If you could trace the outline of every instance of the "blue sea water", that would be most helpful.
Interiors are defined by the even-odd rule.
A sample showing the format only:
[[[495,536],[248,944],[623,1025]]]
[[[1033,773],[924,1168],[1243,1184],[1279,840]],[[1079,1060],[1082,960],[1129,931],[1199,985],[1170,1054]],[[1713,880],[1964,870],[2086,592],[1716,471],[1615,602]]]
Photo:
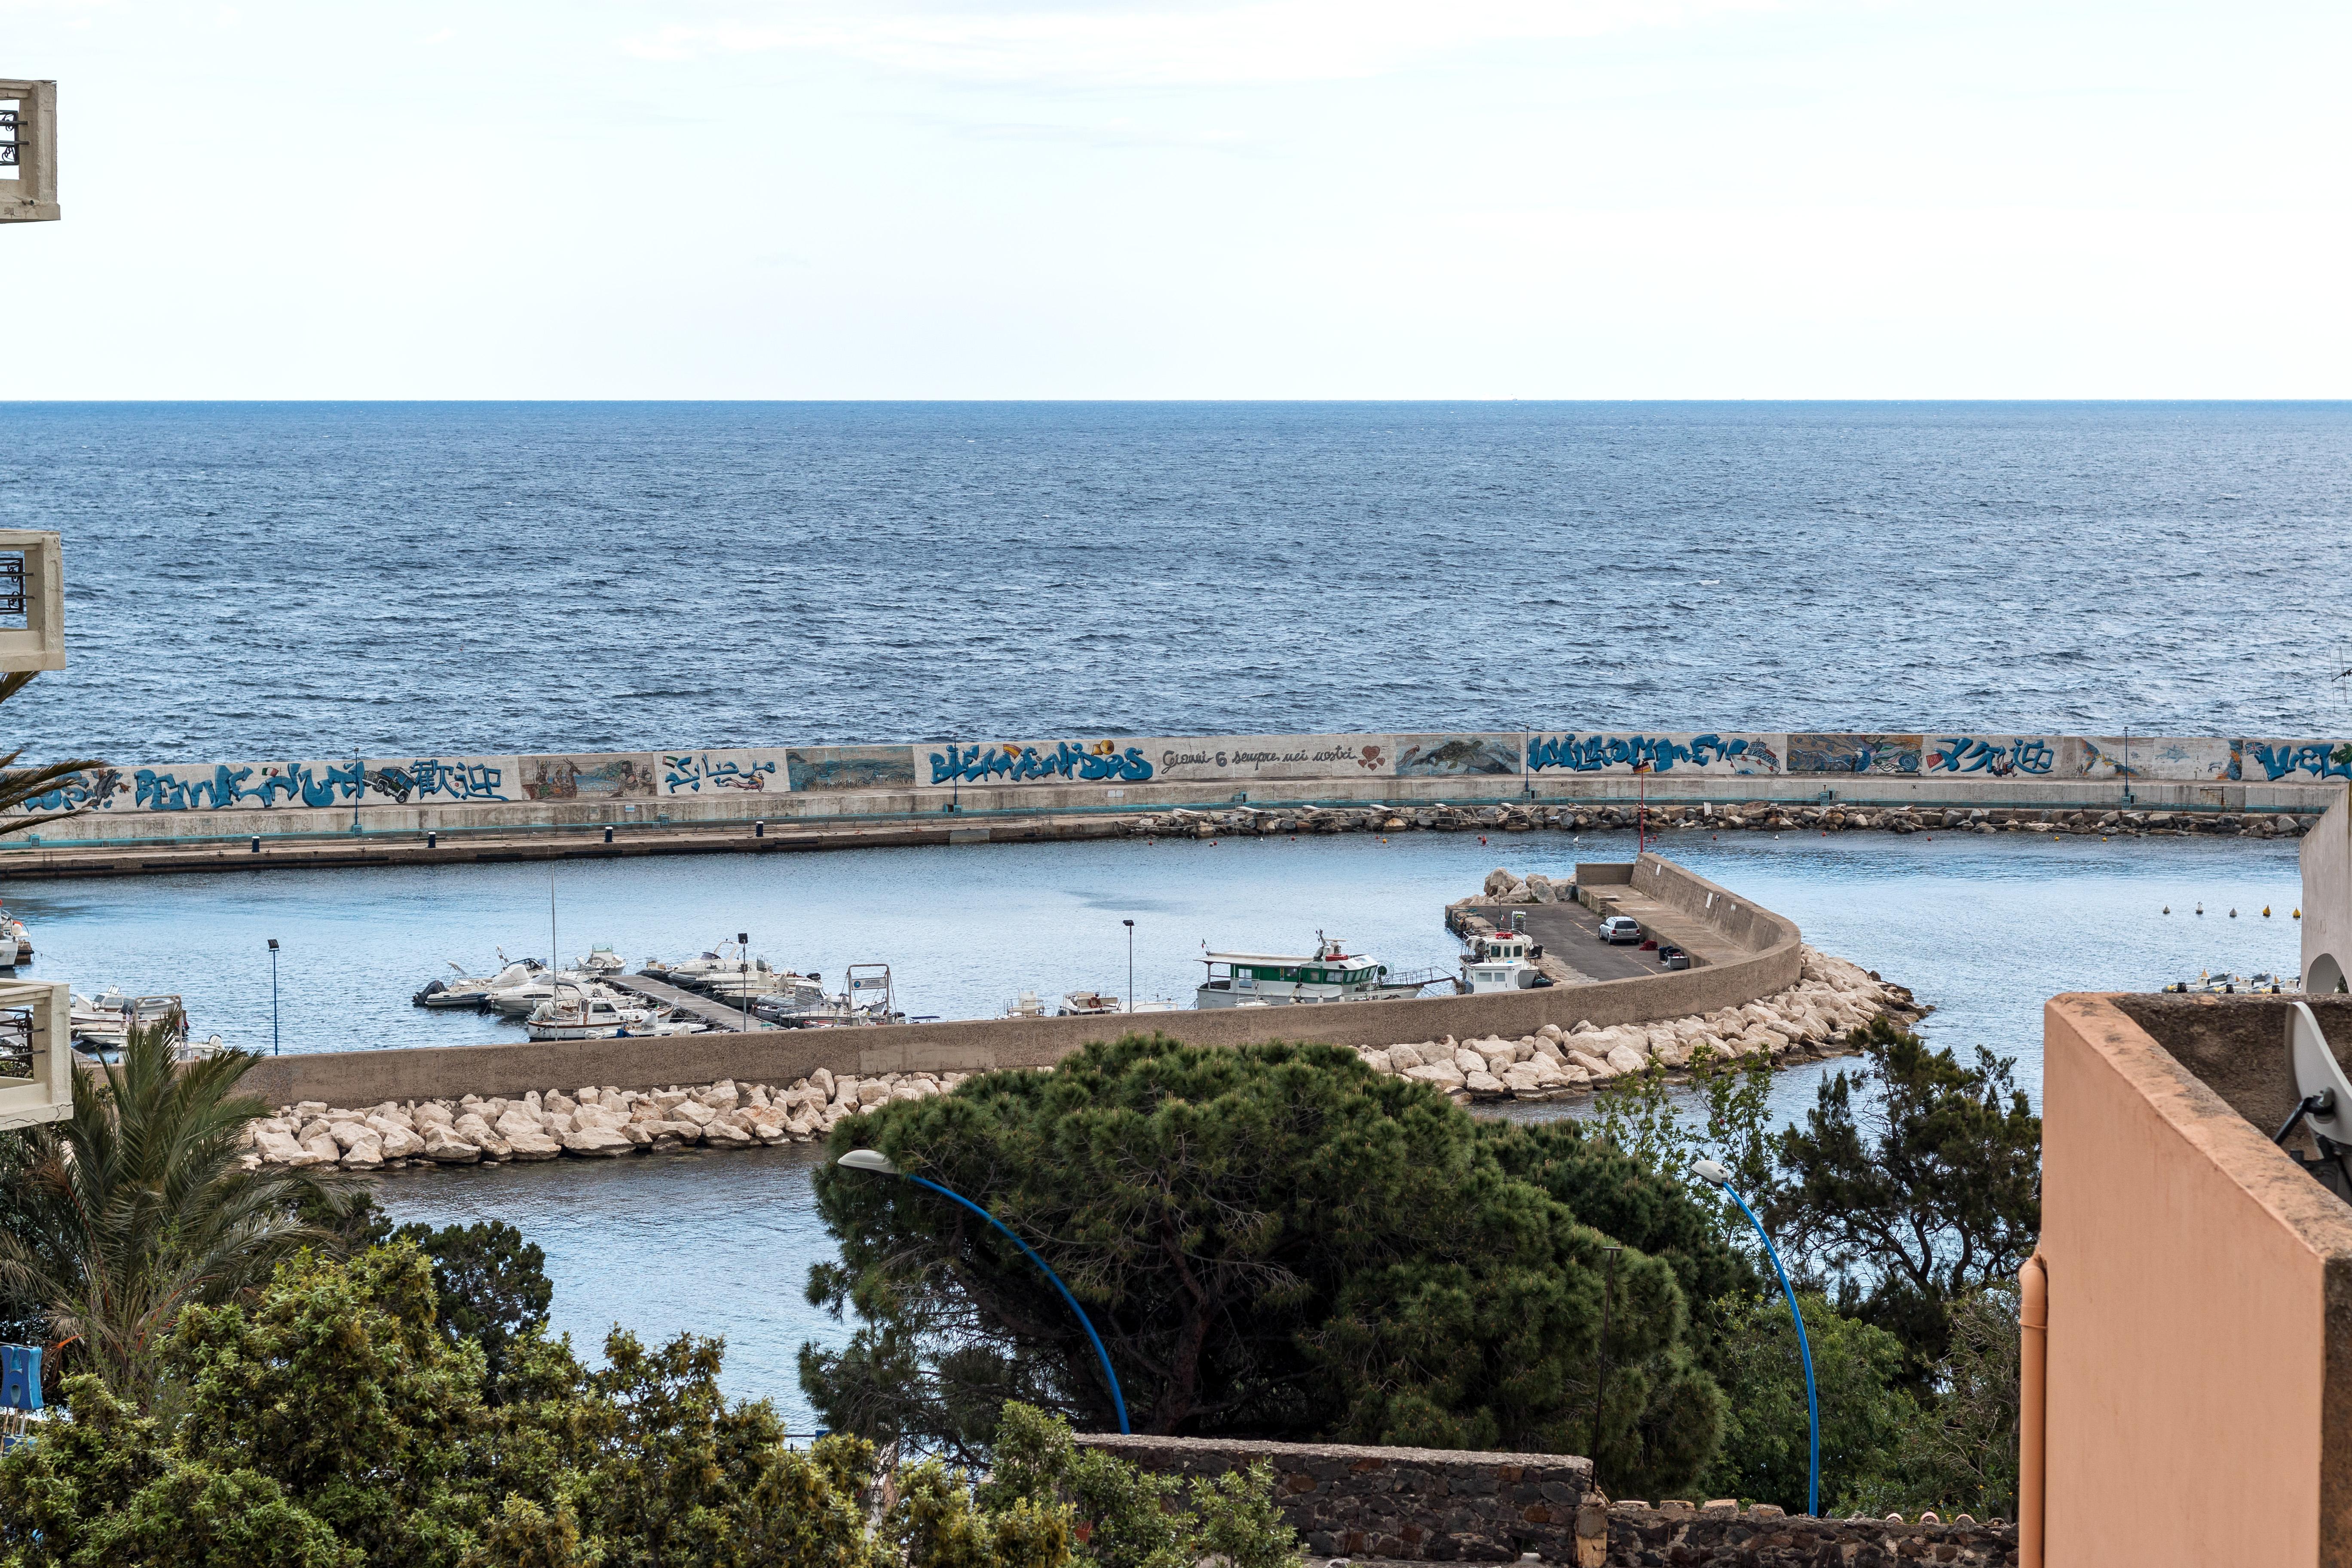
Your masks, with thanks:
[[[1880,729],[1897,722],[2084,732],[2331,733],[2352,725],[2334,676],[2352,558],[2352,405],[1964,404],[134,405],[0,405],[0,524],[65,531],[70,665],[9,705],[7,732],[39,754],[152,761],[1095,733],[1282,732],[1542,723],[1632,728]]]
[[[2339,681],[2352,534],[2352,405],[0,405],[0,524],[65,531],[70,663],[6,707],[8,745],[135,762],[990,736],[1559,726],[1878,730],[1898,721],[1982,729],[2280,735],[2352,732]],[[986,1015],[1018,990],[1120,984],[1131,915],[1140,993],[1186,995],[1201,943],[1292,942],[1324,926],[1405,967],[1452,959],[1437,911],[1501,862],[1522,872],[1630,853],[1622,836],[1533,835],[1481,847],[1469,835],[1221,843],[992,846],[566,867],[554,872],[562,950],[677,954],[742,928],[779,963],[892,962],[914,1011]],[[1800,921],[1812,940],[1917,989],[1942,1043],[1999,1049],[2038,1095],[2040,1004],[2062,989],[2150,986],[2208,968],[2294,968],[2292,844],[1685,837],[1667,849]],[[276,1017],[289,1050],[493,1038],[484,1020],[420,1014],[405,996],[450,961],[544,950],[549,872],[528,866],[10,885],[42,945],[36,975],[186,994],[198,1032],[262,1045],[273,1018],[265,938],[283,942]],[[410,1174],[384,1185],[403,1218],[507,1217],[548,1249],[559,1323],[593,1346],[607,1324],[730,1335],[729,1384],[794,1411],[793,1349],[844,1333],[800,1299],[806,1265],[831,1254],[808,1205],[808,1151]],[[1823,1069],[1784,1076],[1777,1109],[1799,1115]]]

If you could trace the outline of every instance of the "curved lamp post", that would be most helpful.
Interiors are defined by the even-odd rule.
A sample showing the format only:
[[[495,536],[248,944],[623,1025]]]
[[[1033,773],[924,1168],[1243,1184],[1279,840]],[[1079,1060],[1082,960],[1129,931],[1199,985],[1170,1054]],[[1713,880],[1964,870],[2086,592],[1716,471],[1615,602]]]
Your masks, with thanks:
[[[1809,1343],[1797,1299],[1767,1232],[1736,1188],[1731,1185],[1729,1172],[1717,1162],[1705,1159],[1693,1166],[1695,1175],[1728,1194],[1756,1230],[1775,1269],[1794,1321],[1806,1381],[1809,1411],[1810,1446],[1809,1515],[1819,1518],[1820,1453],[1818,1402]]]
[[[1107,1351],[1088,1316],[1061,1279],[1032,1247],[981,1205],[935,1182],[902,1171],[877,1150],[863,1149],[847,1152],[835,1163],[841,1167],[900,1177],[958,1203],[999,1230],[1046,1275],[1076,1314],[1098,1355],[1115,1404],[1121,1435],[1129,1435],[1130,1429],[1123,1395]]]

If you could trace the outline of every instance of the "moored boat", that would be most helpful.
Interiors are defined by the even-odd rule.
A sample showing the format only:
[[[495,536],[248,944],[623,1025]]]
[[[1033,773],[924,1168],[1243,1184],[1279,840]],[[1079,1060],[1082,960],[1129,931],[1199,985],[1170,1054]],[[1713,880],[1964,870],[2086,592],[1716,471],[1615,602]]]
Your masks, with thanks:
[[[1318,932],[1315,953],[1306,956],[1239,952],[1203,952],[1202,960],[1207,966],[1207,976],[1196,993],[1196,1008],[1207,1008],[1404,999],[1415,996],[1438,975],[1391,979],[1389,968],[1368,956],[1346,952],[1343,944]]]

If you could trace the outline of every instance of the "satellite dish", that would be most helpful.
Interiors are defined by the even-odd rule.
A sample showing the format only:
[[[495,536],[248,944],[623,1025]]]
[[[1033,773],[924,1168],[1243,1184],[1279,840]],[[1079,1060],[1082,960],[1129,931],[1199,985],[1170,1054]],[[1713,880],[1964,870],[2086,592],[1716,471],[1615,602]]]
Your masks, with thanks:
[[[2347,1171],[2343,1156],[2352,1152],[2352,1080],[2348,1082],[2308,1004],[2299,1001],[2292,1005],[2289,1064],[2298,1104],[2273,1141],[2282,1146],[2299,1126],[2309,1126],[2320,1154],[2316,1160],[2305,1160],[2289,1151],[2291,1156],[2337,1195],[2352,1201],[2352,1171]]]

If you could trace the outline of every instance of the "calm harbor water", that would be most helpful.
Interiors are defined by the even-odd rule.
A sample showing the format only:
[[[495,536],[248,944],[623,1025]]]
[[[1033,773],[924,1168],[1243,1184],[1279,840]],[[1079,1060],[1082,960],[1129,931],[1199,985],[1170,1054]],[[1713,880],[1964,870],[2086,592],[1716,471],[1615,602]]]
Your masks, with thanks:
[[[1872,730],[1932,721],[1999,732],[2304,734],[2347,729],[2335,672],[2352,556],[2352,404],[1515,404],[589,405],[0,405],[0,523],[65,531],[70,665],[9,705],[9,733],[35,754],[149,762],[1051,735],[1314,732],[1439,726]]]
[[[702,858],[558,869],[559,907],[579,940],[612,941],[635,959],[748,926],[757,948],[827,971],[871,955],[894,963],[916,1011],[988,1015],[1016,991],[1124,983],[1124,917],[1138,919],[1137,985],[1143,994],[1189,995],[1200,942],[1288,946],[1322,926],[1399,965],[1450,962],[1456,950],[1439,921],[1443,902],[1475,888],[1494,865],[1563,875],[1577,859],[1623,858],[1632,836],[1528,834],[1478,846],[1475,836],[1050,845],[860,851],[788,858]],[[2067,989],[2148,988],[2206,969],[2294,971],[2297,962],[2295,847],[2291,842],[2034,840],[1960,837],[1681,837],[1666,847],[1705,874],[1795,918],[1812,942],[1908,984],[1937,1008],[1924,1027],[1942,1044],[1987,1045],[2018,1059],[2020,1085],[2039,1097],[2041,1003]],[[537,867],[473,867],[20,885],[9,902],[30,918],[44,946],[34,973],[184,991],[200,1031],[266,1042],[269,1012],[265,936],[285,942],[284,1019],[288,1049],[484,1038],[483,1020],[422,1013],[405,999],[444,953],[543,948],[547,874]],[[649,1337],[689,1330],[728,1336],[730,1387],[771,1397],[805,1424],[793,1358],[803,1339],[835,1343],[848,1331],[804,1304],[806,1268],[831,1251],[809,1201],[810,1148],[404,1174],[383,1183],[393,1213],[441,1225],[495,1215],[516,1225],[548,1252],[557,1324],[592,1350],[614,1321]],[[1800,1117],[1825,1067],[1781,1075],[1775,1110]]]

